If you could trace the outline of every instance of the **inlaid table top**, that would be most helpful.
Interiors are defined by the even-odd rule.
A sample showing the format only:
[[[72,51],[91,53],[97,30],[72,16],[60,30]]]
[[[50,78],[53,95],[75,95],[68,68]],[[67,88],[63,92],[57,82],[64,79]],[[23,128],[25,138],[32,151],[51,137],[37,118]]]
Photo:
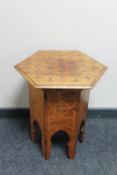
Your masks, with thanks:
[[[97,61],[93,59],[89,56],[85,54],[80,51],[48,51],[44,50],[46,51],[39,51],[15,66],[16,68],[28,81],[31,84],[36,88],[73,88],[77,89],[92,88],[101,77],[107,68],[107,67]]]

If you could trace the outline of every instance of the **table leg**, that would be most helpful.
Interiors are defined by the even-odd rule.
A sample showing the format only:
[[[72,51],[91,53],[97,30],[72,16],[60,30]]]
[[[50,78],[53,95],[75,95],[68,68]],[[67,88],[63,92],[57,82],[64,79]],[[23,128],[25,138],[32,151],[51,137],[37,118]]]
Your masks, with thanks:
[[[68,144],[68,149],[69,147],[68,152],[68,156],[70,159],[74,159],[76,150],[77,138],[77,136],[73,136],[75,137],[70,138],[70,140]]]
[[[46,138],[45,136],[42,136],[42,152],[45,159],[48,160],[50,158],[51,150],[51,142],[50,138]]]
[[[31,136],[32,142],[35,142],[36,138],[36,130],[34,124],[34,123],[31,119],[30,123],[32,124],[30,124],[31,128],[30,126],[31,132]],[[31,117],[30,116],[30,118],[31,118]]]

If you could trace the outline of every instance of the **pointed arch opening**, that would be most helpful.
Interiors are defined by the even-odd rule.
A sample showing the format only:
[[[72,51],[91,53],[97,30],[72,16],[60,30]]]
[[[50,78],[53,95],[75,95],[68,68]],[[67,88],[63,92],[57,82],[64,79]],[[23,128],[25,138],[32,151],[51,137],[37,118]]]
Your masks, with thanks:
[[[52,145],[52,147],[54,147],[56,151],[59,147],[60,149],[58,150],[60,150],[66,154],[68,153],[68,148],[67,143],[68,143],[70,139],[68,133],[64,132],[66,131],[61,130],[59,131],[58,131],[52,135],[51,139]]]

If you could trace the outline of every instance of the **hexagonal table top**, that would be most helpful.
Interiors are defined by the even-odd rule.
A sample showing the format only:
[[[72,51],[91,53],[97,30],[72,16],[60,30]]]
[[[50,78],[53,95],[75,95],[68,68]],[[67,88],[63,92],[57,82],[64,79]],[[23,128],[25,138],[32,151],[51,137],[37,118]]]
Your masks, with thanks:
[[[77,89],[92,88],[101,77],[107,68],[107,67],[97,61],[93,59],[89,56],[85,54],[80,51],[48,51],[44,50],[46,51],[39,51],[34,54],[28,58],[16,65],[15,67],[24,77],[31,84],[36,88],[73,88]]]

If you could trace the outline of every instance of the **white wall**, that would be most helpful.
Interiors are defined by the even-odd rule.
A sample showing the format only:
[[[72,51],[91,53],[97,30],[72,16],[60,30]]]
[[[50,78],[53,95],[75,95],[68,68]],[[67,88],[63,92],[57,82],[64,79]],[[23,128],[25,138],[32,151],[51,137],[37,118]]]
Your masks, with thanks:
[[[92,108],[117,108],[117,1],[115,0],[9,0],[0,0],[0,108],[15,107],[28,107],[28,97],[27,86],[24,80],[21,76],[13,67],[14,65],[39,49],[72,49],[81,50],[105,64],[109,67],[108,71],[105,74],[94,89],[92,90],[89,107]]]

